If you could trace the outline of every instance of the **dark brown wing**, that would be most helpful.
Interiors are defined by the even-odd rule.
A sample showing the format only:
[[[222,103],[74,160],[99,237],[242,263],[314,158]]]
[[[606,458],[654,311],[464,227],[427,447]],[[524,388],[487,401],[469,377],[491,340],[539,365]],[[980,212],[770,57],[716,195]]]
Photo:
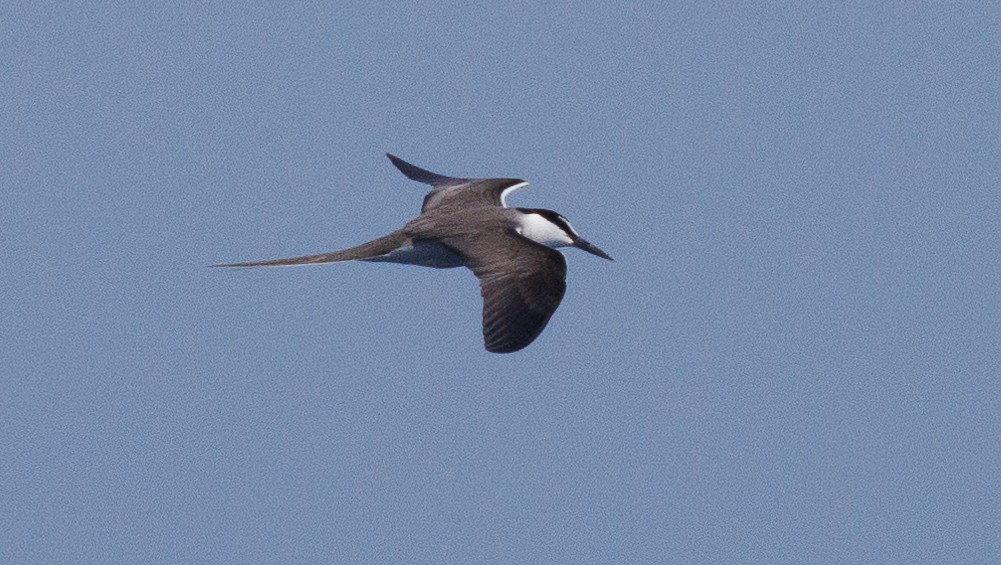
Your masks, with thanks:
[[[489,351],[502,354],[517,351],[533,342],[543,330],[560,303],[565,291],[565,260],[560,252],[546,249],[554,257],[549,268],[532,272],[519,270],[497,273],[481,279],[481,294],[483,298],[483,328],[485,348]]]
[[[505,194],[526,184],[524,180],[507,178],[481,179],[474,179],[451,177],[431,172],[387,153],[389,160],[408,178],[432,186],[432,190],[425,196],[422,207],[422,212],[440,206],[478,206],[489,205],[505,207],[504,198]]]
[[[561,253],[523,237],[506,229],[479,237],[466,237],[459,241],[446,242],[467,258],[467,265],[480,280],[483,303],[483,333],[486,350],[496,353],[508,353],[518,351],[533,342],[543,330],[560,303],[565,292],[566,262]]]
[[[213,265],[211,267],[246,267],[269,266],[287,266],[326,263],[364,259],[387,254],[405,244],[409,238],[402,231],[398,231],[352,248],[321,254],[270,260]]]
[[[526,185],[525,181],[518,179],[497,178],[499,179],[477,179],[469,180],[462,184],[450,185],[440,188],[436,188],[425,196],[422,212],[437,207],[461,207],[492,206],[505,207],[504,196],[511,191]]]

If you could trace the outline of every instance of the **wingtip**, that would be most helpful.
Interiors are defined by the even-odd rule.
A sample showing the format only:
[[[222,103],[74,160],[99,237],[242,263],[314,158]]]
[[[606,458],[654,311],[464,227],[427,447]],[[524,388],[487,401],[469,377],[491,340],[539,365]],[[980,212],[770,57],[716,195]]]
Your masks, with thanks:
[[[386,155],[397,169],[404,175],[412,180],[426,184],[436,186],[460,180],[456,178],[450,177],[429,171],[406,161],[392,154],[387,152]]]
[[[502,344],[500,345],[485,343],[484,347],[487,352],[494,354],[511,354],[525,349],[530,343],[520,344],[512,346],[508,344]]]
[[[402,172],[408,176],[410,175],[406,171],[406,169],[413,168],[419,169],[419,168],[403,159],[387,151],[385,154],[392,164]]]

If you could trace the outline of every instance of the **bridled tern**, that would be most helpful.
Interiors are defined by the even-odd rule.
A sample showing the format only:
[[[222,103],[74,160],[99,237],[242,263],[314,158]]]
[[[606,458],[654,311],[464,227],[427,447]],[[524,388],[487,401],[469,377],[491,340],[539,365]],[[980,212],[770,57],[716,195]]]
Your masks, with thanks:
[[[486,350],[496,353],[513,353],[532,343],[543,330],[560,303],[566,288],[566,264],[564,256],[554,248],[575,247],[609,260],[610,256],[581,237],[563,216],[551,210],[526,208],[507,208],[505,199],[510,193],[527,185],[526,181],[509,178],[475,179],[446,177],[418,167],[390,154],[386,155],[406,177],[433,187],[424,199],[421,214],[399,230],[359,246],[322,254],[281,259],[212,265],[218,267],[288,266],[346,261],[391,262],[439,268],[467,267],[479,278],[483,303],[483,333]]]

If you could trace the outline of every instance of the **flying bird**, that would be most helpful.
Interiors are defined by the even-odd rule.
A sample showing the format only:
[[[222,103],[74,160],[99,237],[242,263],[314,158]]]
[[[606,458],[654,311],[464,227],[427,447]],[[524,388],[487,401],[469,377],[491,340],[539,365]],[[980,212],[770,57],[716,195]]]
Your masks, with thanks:
[[[482,323],[485,348],[493,353],[509,353],[523,349],[538,337],[561,302],[566,288],[566,260],[558,247],[575,247],[608,260],[610,256],[581,237],[564,217],[552,210],[528,208],[507,208],[505,199],[510,193],[527,185],[527,181],[510,178],[471,179],[450,177],[430,172],[387,153],[387,157],[407,178],[432,186],[424,198],[421,214],[397,231],[352,248],[320,254],[281,259],[223,264],[212,267],[258,267],[315,264],[346,261],[389,262],[440,268],[468,267],[479,280],[483,302]]]

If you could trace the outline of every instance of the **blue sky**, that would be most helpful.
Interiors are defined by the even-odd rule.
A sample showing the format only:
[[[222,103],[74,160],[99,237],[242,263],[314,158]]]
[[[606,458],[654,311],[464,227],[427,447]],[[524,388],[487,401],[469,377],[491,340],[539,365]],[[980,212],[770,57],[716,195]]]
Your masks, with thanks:
[[[0,10],[0,252],[4,265],[0,319],[0,561],[7,563],[161,563],[476,562],[985,563],[1001,561],[1000,236],[1001,12],[995,4],[890,3],[710,5],[706,3],[299,4],[54,5],[8,1]],[[568,295],[540,340],[517,355],[491,355],[482,350],[478,285],[470,272],[373,264],[220,272],[205,265],[328,251],[381,236],[417,214],[424,190],[391,168],[386,150],[445,175],[519,177],[531,181],[509,204],[557,209],[616,262],[569,250]]]

